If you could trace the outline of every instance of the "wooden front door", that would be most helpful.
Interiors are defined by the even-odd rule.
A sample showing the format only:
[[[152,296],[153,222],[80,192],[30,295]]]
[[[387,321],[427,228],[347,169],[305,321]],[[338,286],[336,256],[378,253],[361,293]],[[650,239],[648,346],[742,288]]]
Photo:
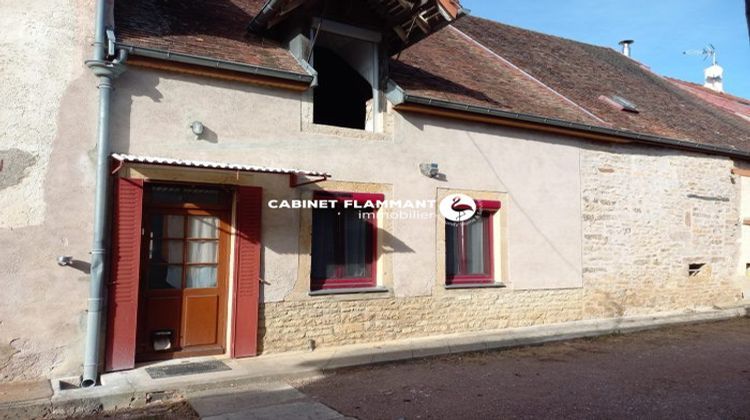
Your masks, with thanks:
[[[138,361],[225,353],[225,349],[231,192],[218,187],[199,186],[176,184],[147,184],[144,203],[137,352],[136,357]]]

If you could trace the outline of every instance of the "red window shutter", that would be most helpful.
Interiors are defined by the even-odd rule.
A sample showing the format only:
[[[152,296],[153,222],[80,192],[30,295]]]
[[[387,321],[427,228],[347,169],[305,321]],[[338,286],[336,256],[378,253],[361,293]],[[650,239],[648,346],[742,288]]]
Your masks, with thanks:
[[[237,227],[236,248],[236,261],[234,303],[234,322],[232,356],[237,357],[253,356],[257,354],[260,267],[262,189],[257,187],[241,187],[237,189],[236,223]]]
[[[135,360],[136,335],[140,262],[143,185],[143,180],[120,178],[115,180],[115,193],[112,235],[111,281],[108,290],[108,314],[105,365],[106,372],[133,368]]]

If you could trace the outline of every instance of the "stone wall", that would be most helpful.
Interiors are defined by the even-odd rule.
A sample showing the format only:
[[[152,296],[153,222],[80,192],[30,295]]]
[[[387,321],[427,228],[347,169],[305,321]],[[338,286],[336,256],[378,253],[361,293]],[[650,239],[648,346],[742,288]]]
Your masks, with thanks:
[[[583,154],[581,162],[584,248],[583,253],[584,287],[586,294],[585,317],[617,316],[731,303],[740,299],[740,291],[735,278],[740,230],[739,205],[739,184],[730,173],[733,163],[730,159],[631,146],[594,148]],[[695,277],[688,274],[688,264],[706,264]]]
[[[340,300],[331,298],[319,297],[293,302],[265,303],[261,308],[259,336],[261,352],[266,353],[308,349],[309,340],[315,340],[316,346],[330,346],[398,339],[432,335],[526,326],[548,323],[555,323],[581,319],[582,301],[583,294],[581,289],[514,291],[506,289],[495,289],[470,292],[466,289],[442,297],[382,298]]]

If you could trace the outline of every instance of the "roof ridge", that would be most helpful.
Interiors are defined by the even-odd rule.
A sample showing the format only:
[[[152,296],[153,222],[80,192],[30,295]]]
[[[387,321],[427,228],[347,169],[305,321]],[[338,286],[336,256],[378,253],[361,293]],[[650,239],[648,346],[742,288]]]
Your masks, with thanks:
[[[577,40],[539,31],[526,28],[523,27],[502,22],[481,16],[470,15],[462,18],[463,19],[473,19],[486,21],[498,25],[510,27],[522,31],[541,35],[546,37],[555,38],[568,42],[572,42],[578,44],[588,47],[593,47],[617,53],[617,51],[613,47],[602,45],[593,44]],[[459,23],[459,20],[455,21]],[[450,26],[454,26],[452,23]]]
[[[707,93],[715,95],[729,99],[733,99],[745,105],[750,105],[750,98],[747,98],[729,93],[725,92],[718,92],[704,86],[698,83],[693,82],[684,80],[675,77],[667,76],[663,76],[667,79],[681,84],[687,84],[693,86],[702,90]]]
[[[478,46],[483,50],[512,68],[534,82],[538,84],[581,111],[593,118],[597,121],[606,125],[611,125],[604,120],[582,106],[559,92],[524,70],[507,59],[503,57],[480,42],[464,32],[452,25],[449,26],[460,35]]]

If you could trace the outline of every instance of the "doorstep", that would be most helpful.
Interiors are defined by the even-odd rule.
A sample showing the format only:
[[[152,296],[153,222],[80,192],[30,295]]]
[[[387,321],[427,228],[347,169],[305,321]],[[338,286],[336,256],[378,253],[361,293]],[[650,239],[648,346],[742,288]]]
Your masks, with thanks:
[[[687,323],[721,320],[750,315],[750,304],[725,308],[709,308],[697,310],[581,321],[497,330],[443,335],[318,349],[311,351],[281,353],[241,359],[222,357],[200,357],[157,362],[126,371],[102,374],[100,386],[84,389],[72,386],[77,379],[53,381],[54,395],[46,400],[46,407],[52,406],[54,415],[64,415],[72,413],[84,413],[88,410],[110,410],[143,406],[154,401],[178,399],[242,389],[259,384],[322,376],[328,371],[340,368],[405,360],[445,354],[492,350],[609,334],[629,332]],[[147,373],[146,368],[201,362],[221,361],[230,369],[154,379]],[[4,405],[0,402],[0,418],[4,413]]]

